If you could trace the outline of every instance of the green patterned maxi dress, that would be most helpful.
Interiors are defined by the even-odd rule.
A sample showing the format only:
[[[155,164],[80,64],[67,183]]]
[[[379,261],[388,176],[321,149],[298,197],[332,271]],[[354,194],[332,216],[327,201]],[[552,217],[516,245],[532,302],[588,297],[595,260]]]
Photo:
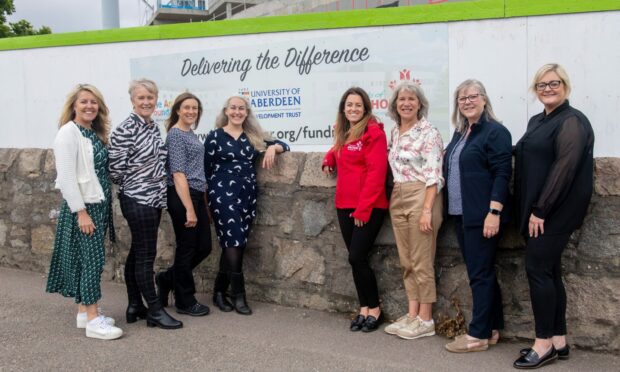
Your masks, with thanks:
[[[78,225],[77,213],[71,213],[67,203],[63,199],[57,225],[55,240],[48,278],[46,291],[52,293],[59,293],[66,297],[74,297],[76,303],[87,305],[96,304],[101,297],[100,280],[104,265],[105,256],[104,239],[106,231],[109,226],[111,240],[115,236],[111,224],[111,189],[108,174],[108,150],[98,137],[94,131],[78,126],[83,136],[91,140],[93,147],[95,171],[104,192],[105,200],[99,203],[86,204],[86,208],[95,226],[95,231],[93,235],[89,236],[81,232]]]

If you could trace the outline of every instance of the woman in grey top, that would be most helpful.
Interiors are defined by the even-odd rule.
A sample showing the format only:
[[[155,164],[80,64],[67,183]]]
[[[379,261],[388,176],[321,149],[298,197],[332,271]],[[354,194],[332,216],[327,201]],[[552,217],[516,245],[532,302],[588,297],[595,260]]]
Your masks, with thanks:
[[[167,135],[166,144],[168,152],[167,168],[168,172],[167,183],[168,187],[167,196],[168,211],[171,217],[176,239],[176,247],[174,263],[170,268],[155,277],[163,307],[167,305],[169,292],[174,289],[175,305],[178,313],[194,316],[203,316],[209,314],[209,308],[195,300],[195,286],[192,270],[211,253],[211,235],[208,214],[205,201],[206,180],[204,170],[204,146],[193,131],[198,125],[202,112],[201,101],[193,94],[186,92],[178,96],[173,103],[170,116],[166,122]]]

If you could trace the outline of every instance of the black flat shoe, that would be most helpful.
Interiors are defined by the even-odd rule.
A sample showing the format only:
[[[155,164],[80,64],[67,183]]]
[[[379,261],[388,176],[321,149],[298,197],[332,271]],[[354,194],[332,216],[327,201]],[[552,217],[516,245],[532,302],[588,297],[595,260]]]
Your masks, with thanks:
[[[233,306],[228,300],[223,292],[215,292],[213,296],[213,304],[218,307],[221,311],[226,312],[230,312],[234,310]]]
[[[159,327],[163,329],[177,329],[183,327],[183,323],[173,318],[163,309],[153,310],[155,311],[149,310],[147,316],[147,327]]]
[[[193,316],[204,316],[209,314],[210,310],[208,306],[201,304],[197,301],[196,303],[188,308],[183,308],[177,307],[176,312],[180,314],[183,314]]]
[[[140,319],[146,319],[148,311],[146,307],[141,303],[137,304],[129,304],[126,310],[126,319],[127,323],[134,323]]]
[[[383,316],[381,312],[379,316],[380,317],[376,318],[374,316],[370,315],[367,317],[361,330],[362,332],[366,332],[367,333],[372,332],[378,329],[379,325],[383,322]]]
[[[172,290],[172,285],[166,281],[163,277],[164,272],[158,272],[155,277],[155,283],[157,287],[157,292],[160,302],[163,307],[167,307],[169,303],[169,295]]]
[[[354,332],[362,330],[363,327],[366,320],[366,319],[363,315],[359,314],[352,320],[350,326],[350,330]]]
[[[525,355],[523,355],[513,363],[513,366],[518,369],[536,369],[553,362],[558,359],[558,355],[553,345],[551,348],[544,356],[540,357],[537,352],[532,349]]]
[[[563,348],[557,349],[556,350],[558,355],[558,359],[561,360],[568,360],[569,358],[570,348],[568,344],[566,344]],[[520,350],[520,355],[524,356],[525,355],[532,349],[530,348],[525,348]]]

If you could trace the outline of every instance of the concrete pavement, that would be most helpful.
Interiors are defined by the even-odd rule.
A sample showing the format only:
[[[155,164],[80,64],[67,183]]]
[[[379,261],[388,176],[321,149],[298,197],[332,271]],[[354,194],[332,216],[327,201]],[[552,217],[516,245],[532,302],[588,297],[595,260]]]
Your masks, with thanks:
[[[113,283],[103,283],[104,298],[101,303],[106,315],[114,317],[125,333],[120,340],[102,341],[85,338],[84,331],[75,328],[75,306],[72,299],[44,292],[46,279],[44,275],[0,267],[0,371],[104,370],[135,371],[197,370],[204,371],[485,371],[515,371],[511,366],[520,348],[527,344],[501,342],[486,352],[458,355],[447,352],[443,347],[447,340],[439,336],[410,341],[402,340],[379,331],[371,334],[353,333],[348,330],[349,319],[345,315],[290,308],[252,301],[253,315],[248,317],[232,313],[223,313],[213,307],[207,294],[199,294],[199,300],[211,306],[212,313],[206,317],[196,318],[176,314],[171,307],[169,311],[184,322],[184,328],[170,331],[146,328],[145,320],[129,325],[124,320],[126,301],[124,286]],[[620,356],[571,350],[571,359],[545,367],[543,371],[620,371]]]

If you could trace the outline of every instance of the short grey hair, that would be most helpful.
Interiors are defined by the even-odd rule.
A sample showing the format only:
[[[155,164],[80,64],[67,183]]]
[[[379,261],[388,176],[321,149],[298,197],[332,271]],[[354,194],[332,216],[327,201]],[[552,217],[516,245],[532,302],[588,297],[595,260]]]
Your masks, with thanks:
[[[148,92],[157,96],[158,94],[158,88],[155,82],[151,80],[145,78],[130,80],[128,92],[133,99],[133,94],[137,88],[141,87],[145,88]]]
[[[397,103],[398,97],[401,91],[408,91],[416,96],[419,102],[419,109],[417,115],[418,120],[428,115],[429,103],[420,85],[417,84],[410,81],[403,81],[396,87],[390,99],[388,109],[388,113],[391,118],[400,126],[400,116],[397,110]]]

